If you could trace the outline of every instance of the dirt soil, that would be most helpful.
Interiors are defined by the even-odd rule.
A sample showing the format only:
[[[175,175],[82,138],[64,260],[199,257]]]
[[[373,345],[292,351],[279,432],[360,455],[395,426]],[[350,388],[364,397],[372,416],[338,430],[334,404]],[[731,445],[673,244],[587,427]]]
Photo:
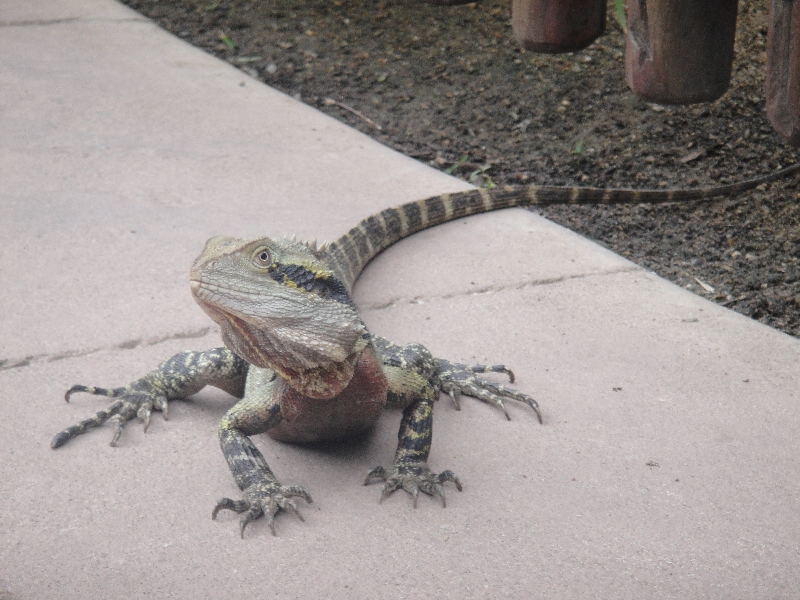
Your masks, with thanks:
[[[185,40],[228,61],[249,74],[345,122],[397,150],[478,185],[536,184],[668,188],[704,186],[740,180],[794,163],[799,155],[772,130],[763,110],[768,0],[740,1],[735,62],[730,90],[718,102],[682,107],[661,107],[639,100],[624,84],[624,35],[610,14],[606,33],[586,50],[563,55],[544,55],[523,51],[512,36],[510,0],[491,0],[455,7],[432,6],[415,0],[124,0],[127,4]],[[539,212],[672,281],[703,296],[792,335],[800,336],[800,189],[796,179],[763,187],[753,193],[700,206],[676,205],[618,207],[553,207]]]

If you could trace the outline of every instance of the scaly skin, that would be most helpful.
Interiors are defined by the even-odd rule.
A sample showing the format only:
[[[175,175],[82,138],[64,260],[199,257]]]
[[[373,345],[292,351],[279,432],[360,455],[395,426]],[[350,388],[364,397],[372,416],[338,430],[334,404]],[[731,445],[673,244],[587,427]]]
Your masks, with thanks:
[[[401,347],[368,332],[350,296],[353,284],[367,263],[385,248],[414,233],[457,218],[507,207],[556,204],[629,203],[701,200],[742,191],[798,171],[800,164],[771,174],[735,184],[702,190],[606,190],[590,188],[531,187],[472,191],[434,197],[385,210],[364,220],[337,241],[322,247],[284,239],[259,238],[244,240],[221,237],[211,238],[191,269],[191,288],[197,303],[220,327],[226,348],[177,354],[150,373],[124,387],[112,389],[75,385],[66,394],[66,398],[79,391],[115,398],[108,408],[56,435],[50,444],[54,449],[87,430],[112,420],[114,432],[111,444],[115,445],[126,422],[137,415],[147,426],[153,409],[167,413],[169,401],[191,395],[210,384],[242,399],[226,413],[219,425],[219,443],[243,499],[221,498],[212,511],[213,519],[223,509],[241,513],[239,530],[242,537],[248,523],[263,516],[275,534],[274,516],[282,509],[302,517],[293,498],[312,499],[303,487],[281,485],[250,437],[265,432],[278,440],[300,442],[345,438],[371,428],[385,404],[404,410],[394,462],[390,468],[375,467],[364,481],[384,480],[381,499],[400,487],[412,495],[416,508],[419,491],[439,498],[445,506],[444,484],[452,481],[460,492],[461,481],[448,469],[436,475],[427,465],[432,436],[432,406],[441,391],[449,395],[458,410],[460,395],[468,395],[497,406],[510,418],[504,402],[510,400],[528,404],[542,423],[542,416],[535,399],[514,389],[479,377],[482,373],[505,373],[514,383],[513,373],[502,365],[472,367],[433,357],[426,348],[416,343]]]

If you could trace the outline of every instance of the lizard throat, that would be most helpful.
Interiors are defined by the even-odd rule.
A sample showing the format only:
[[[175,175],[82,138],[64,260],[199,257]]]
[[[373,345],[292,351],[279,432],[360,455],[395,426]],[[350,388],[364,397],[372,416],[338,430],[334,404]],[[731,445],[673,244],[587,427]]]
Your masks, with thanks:
[[[307,347],[298,348],[290,338],[282,339],[278,337],[274,328],[260,326],[257,320],[250,320],[225,309],[220,303],[219,288],[210,293],[200,281],[191,280],[191,288],[195,299],[204,311],[220,326],[223,342],[233,352],[255,366],[273,370],[292,388],[306,396],[315,399],[330,399],[342,391],[349,383],[353,376],[356,363],[370,340],[365,330],[349,348],[348,353],[331,359],[321,348],[315,356],[309,357]]]
[[[348,386],[354,374],[355,366],[366,343],[342,361],[335,362],[322,366],[307,368],[289,366],[282,359],[287,358],[279,353],[275,355],[262,351],[263,343],[259,343],[257,337],[245,321],[223,313],[225,320],[220,324],[225,345],[254,365],[272,369],[293,389],[310,398],[318,400],[332,399]]]

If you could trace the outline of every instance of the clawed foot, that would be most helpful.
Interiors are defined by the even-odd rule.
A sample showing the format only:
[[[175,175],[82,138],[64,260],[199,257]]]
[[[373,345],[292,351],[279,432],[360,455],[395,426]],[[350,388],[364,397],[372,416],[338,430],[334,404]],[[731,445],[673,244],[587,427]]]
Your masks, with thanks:
[[[511,419],[504,402],[505,398],[528,404],[536,414],[538,421],[542,423],[542,417],[538,404],[532,397],[517,390],[476,376],[477,373],[495,372],[508,375],[510,382],[514,382],[513,372],[502,365],[492,366],[468,366],[439,359],[440,370],[438,374],[438,385],[440,390],[450,396],[457,410],[460,410],[459,398],[462,394],[474,397],[496,406],[502,410],[508,420]]]
[[[99,411],[89,418],[58,433],[51,441],[51,448],[58,448],[71,439],[93,428],[101,426],[105,421],[109,420],[113,428],[113,434],[110,445],[115,446],[119,439],[124,425],[136,416],[143,421],[145,432],[147,430],[153,410],[160,410],[163,414],[165,421],[168,417],[168,400],[156,387],[150,386],[148,380],[144,379],[129,386],[111,389],[79,385],[72,386],[65,394],[65,399],[68,403],[71,395],[79,392],[105,396],[116,399],[106,409]]]
[[[462,486],[459,480],[452,471],[447,470],[437,475],[431,472],[427,463],[410,463],[395,465],[387,471],[382,467],[375,467],[366,477],[363,485],[367,485],[375,479],[379,479],[384,481],[379,502],[399,488],[403,489],[412,495],[415,509],[417,505],[417,499],[420,491],[432,496],[440,498],[444,507],[446,507],[446,502],[443,483],[450,481],[454,483],[458,491],[462,491]]]
[[[215,519],[219,511],[225,509],[240,513],[240,534],[242,538],[247,524],[263,516],[266,518],[273,536],[276,535],[274,523],[274,517],[281,509],[293,512],[301,521],[305,521],[291,497],[300,497],[311,503],[313,498],[300,486],[283,486],[276,482],[266,481],[252,485],[243,490],[243,500],[234,500],[227,498],[219,500],[212,513],[212,519]]]

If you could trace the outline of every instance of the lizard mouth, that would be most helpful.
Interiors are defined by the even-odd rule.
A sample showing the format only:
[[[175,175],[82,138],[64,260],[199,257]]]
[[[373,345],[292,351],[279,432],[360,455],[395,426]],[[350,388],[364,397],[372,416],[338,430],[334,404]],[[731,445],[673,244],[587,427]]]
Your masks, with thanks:
[[[208,291],[200,280],[190,280],[190,286],[193,298],[208,316],[212,318],[216,323],[220,324],[224,317],[223,311],[217,310],[213,304],[207,301],[206,297]]]

